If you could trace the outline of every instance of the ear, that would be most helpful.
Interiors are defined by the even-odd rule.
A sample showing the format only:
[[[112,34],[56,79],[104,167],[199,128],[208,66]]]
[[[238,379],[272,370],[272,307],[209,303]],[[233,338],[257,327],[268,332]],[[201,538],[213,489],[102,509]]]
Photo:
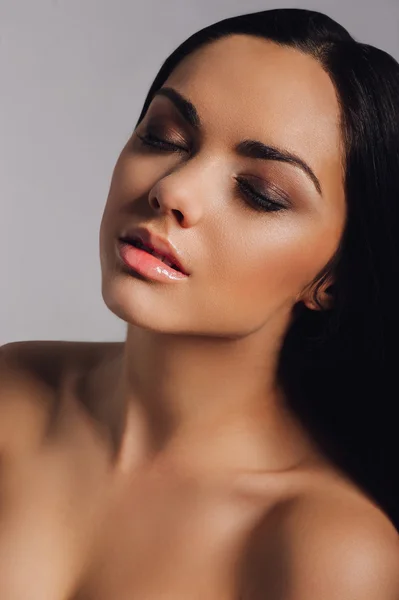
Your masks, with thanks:
[[[315,296],[315,285],[313,284],[307,287],[303,292],[299,298],[308,309],[320,311],[329,310],[333,307],[334,303],[333,293],[334,287],[334,283],[332,277],[328,277],[317,290],[316,299]]]

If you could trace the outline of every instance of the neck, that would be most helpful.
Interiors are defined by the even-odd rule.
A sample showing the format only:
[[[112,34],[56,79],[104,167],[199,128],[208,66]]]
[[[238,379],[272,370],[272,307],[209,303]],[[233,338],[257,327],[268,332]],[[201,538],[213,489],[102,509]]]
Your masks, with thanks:
[[[126,340],[116,362],[112,403],[114,414],[119,406],[126,416],[124,433],[125,447],[135,447],[135,455],[146,461],[155,455],[171,464],[184,468],[223,472],[249,470],[281,471],[293,468],[303,461],[314,449],[307,435],[285,405],[283,396],[276,384],[275,377],[280,346],[277,337],[258,332],[236,340],[217,338],[173,335],[155,332],[129,325]]]

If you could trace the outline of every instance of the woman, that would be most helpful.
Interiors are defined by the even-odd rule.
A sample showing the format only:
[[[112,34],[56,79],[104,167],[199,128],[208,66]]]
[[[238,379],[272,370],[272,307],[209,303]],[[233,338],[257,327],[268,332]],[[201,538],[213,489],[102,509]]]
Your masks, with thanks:
[[[386,448],[390,448],[387,385],[393,382],[389,349],[397,326],[392,285],[398,273],[399,65],[385,52],[355,41],[343,27],[319,12],[295,9],[265,11],[223,20],[192,35],[164,62],[146,98],[139,120],[115,167],[99,234],[104,300],[109,309],[128,324],[125,343],[19,342],[3,346],[1,365],[1,440],[2,446],[0,576],[2,598],[101,600],[147,599],[390,600],[399,599],[399,546],[389,485],[361,475],[362,438],[351,448],[333,413],[344,397],[346,411],[339,416],[353,437],[368,414],[367,395],[374,399],[372,416],[378,433],[378,412],[384,416]],[[366,472],[380,467],[376,439],[366,438],[373,455]]]

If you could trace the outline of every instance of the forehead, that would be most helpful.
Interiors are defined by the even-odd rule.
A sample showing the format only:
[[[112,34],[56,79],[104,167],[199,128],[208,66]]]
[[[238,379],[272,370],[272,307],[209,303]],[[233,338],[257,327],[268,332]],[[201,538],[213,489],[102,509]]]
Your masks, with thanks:
[[[336,184],[341,174],[341,143],[339,107],[335,88],[331,79],[316,59],[293,48],[278,45],[271,41],[247,35],[236,34],[227,38],[222,38],[188,55],[174,70],[164,84],[174,87],[194,103],[204,124],[204,135],[216,135],[219,140],[233,143],[245,138],[259,139],[266,143],[270,142],[295,152],[304,158],[328,186]]]

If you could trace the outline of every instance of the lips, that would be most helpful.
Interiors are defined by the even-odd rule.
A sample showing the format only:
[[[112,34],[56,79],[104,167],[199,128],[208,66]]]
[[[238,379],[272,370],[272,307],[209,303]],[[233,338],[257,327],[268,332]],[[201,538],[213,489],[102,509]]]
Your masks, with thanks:
[[[124,242],[141,249],[146,251],[160,260],[164,263],[178,271],[182,272],[181,268],[177,266],[177,264],[173,262],[167,257],[158,252],[146,245],[141,242],[141,240],[136,240],[129,238],[120,238],[120,241]]]
[[[180,254],[175,246],[169,241],[156,235],[148,229],[142,228],[136,228],[119,237],[120,241],[142,249],[143,250],[154,256],[172,268],[186,275],[189,274],[180,257]]]

